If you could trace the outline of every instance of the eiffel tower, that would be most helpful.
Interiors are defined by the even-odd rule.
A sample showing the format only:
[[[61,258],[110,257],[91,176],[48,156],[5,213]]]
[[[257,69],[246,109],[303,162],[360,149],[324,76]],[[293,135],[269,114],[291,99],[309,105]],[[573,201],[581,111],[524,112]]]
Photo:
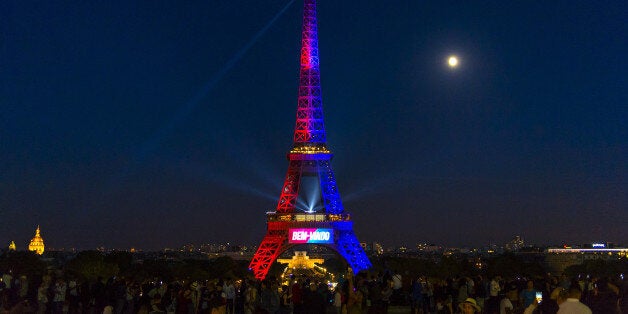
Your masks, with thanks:
[[[298,244],[316,244],[326,246],[334,250],[344,258],[355,273],[370,268],[371,264],[355,235],[350,215],[344,211],[331,165],[332,153],[327,147],[323,116],[320,79],[316,9],[316,0],[304,0],[301,58],[296,121],[293,146],[288,155],[289,164],[287,173],[275,212],[267,213],[267,233],[258,248],[249,266],[257,279],[264,279],[273,263],[281,253]]]

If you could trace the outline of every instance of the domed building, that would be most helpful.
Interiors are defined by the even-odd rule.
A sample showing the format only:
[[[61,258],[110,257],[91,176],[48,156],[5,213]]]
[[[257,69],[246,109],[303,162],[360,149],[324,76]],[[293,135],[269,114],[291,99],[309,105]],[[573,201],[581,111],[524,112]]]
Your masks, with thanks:
[[[10,243],[8,248],[10,252],[11,251],[16,251],[16,245],[14,241],[10,241],[12,242]]]
[[[32,238],[28,247],[29,251],[34,251],[37,255],[42,255],[44,251],[44,243],[43,239],[40,234],[40,230],[39,225],[36,230],[36,235]]]

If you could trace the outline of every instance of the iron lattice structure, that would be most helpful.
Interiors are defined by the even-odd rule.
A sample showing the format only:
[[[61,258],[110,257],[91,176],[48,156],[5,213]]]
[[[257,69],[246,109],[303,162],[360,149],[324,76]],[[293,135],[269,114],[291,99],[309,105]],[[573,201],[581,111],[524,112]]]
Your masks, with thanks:
[[[322,106],[316,12],[316,0],[304,0],[301,58],[296,121],[293,146],[288,155],[289,164],[287,173],[275,212],[267,214],[267,232],[249,266],[257,279],[264,279],[272,265],[281,253],[295,245],[289,239],[290,229],[300,228],[333,229],[333,243],[324,244],[335,250],[344,258],[355,272],[370,268],[371,264],[355,235],[350,217],[344,210],[331,165],[332,153],[327,149]],[[307,178],[315,181],[314,185],[305,186],[303,182]],[[309,207],[303,201],[304,195],[309,195]]]

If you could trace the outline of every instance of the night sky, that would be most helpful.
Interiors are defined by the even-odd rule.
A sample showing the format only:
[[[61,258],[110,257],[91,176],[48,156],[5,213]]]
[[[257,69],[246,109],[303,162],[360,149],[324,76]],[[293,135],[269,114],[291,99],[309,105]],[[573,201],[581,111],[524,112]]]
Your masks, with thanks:
[[[358,240],[393,245],[427,243],[455,246],[503,243],[520,234],[527,243],[554,244],[605,241],[628,245],[628,1],[334,1],[320,0],[318,6],[319,40],[322,88],[328,146],[336,154],[332,163],[346,211],[351,211]],[[95,247],[156,249],[192,243],[225,242],[258,245],[265,233],[265,212],[275,209],[287,167],[286,153],[291,148],[296,109],[302,8],[301,1],[209,1],[2,1],[0,9],[0,247],[13,241],[23,250],[39,224],[47,247],[90,249]],[[451,70],[445,62],[451,53],[460,57],[459,67]]]

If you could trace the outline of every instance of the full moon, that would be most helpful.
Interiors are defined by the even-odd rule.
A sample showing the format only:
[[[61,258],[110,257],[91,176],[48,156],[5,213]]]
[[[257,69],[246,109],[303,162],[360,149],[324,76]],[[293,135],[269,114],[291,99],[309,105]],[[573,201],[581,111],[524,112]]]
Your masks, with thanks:
[[[451,68],[455,68],[458,64],[458,60],[457,57],[453,56],[450,56],[448,60],[448,64]]]

